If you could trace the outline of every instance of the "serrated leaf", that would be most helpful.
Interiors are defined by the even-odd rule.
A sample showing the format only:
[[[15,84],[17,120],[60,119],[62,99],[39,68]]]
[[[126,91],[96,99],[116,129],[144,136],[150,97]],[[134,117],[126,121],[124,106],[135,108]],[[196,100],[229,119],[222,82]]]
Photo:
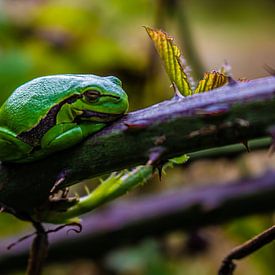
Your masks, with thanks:
[[[205,73],[203,79],[199,81],[198,85],[194,91],[194,94],[199,93],[205,92],[220,87],[224,85],[228,82],[228,77],[221,73],[214,71],[210,72]]]
[[[171,162],[171,163],[179,165],[184,163],[188,161],[189,157],[188,155],[184,154],[185,155],[181,155],[181,156],[170,159],[169,158],[169,162]]]
[[[149,36],[152,40],[156,49],[160,56],[164,64],[165,69],[170,78],[171,82],[175,84],[180,92],[185,96],[188,96],[192,94],[191,86],[187,75],[185,71],[184,72],[185,67],[182,63],[181,59],[183,58],[179,49],[174,43],[174,39],[164,32],[160,30],[155,30],[145,26],[145,28]]]
[[[185,163],[186,162],[187,162],[190,157],[187,155],[185,154],[178,157],[175,157],[171,159],[169,159],[167,163],[164,164],[166,165],[164,165],[162,170],[164,174],[166,173],[166,169],[168,168],[172,168],[176,165],[180,165]]]

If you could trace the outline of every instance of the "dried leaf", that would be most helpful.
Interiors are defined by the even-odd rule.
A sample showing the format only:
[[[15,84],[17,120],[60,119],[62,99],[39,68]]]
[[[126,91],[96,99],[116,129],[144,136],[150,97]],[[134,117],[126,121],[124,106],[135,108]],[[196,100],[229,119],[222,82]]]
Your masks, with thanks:
[[[207,91],[212,90],[216,88],[220,87],[224,85],[228,82],[228,77],[221,73],[214,71],[210,72],[205,73],[203,79],[199,81],[198,85],[193,93],[195,94],[197,93],[201,93]]]
[[[165,69],[170,78],[171,82],[175,84],[180,92],[185,96],[188,96],[192,94],[192,91],[190,86],[190,82],[186,73],[184,70],[187,67],[182,64],[182,58],[183,58],[179,49],[173,42],[173,38],[169,36],[164,32],[160,30],[155,30],[145,26],[145,28],[148,34],[154,43],[155,47],[157,50],[164,64]]]

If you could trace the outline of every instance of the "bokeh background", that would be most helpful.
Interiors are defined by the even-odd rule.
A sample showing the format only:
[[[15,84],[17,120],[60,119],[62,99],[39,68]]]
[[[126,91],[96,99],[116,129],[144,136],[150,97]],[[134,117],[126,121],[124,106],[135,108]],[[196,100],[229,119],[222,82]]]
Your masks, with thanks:
[[[174,37],[192,68],[196,79],[200,78],[204,71],[217,70],[226,62],[230,64],[234,77],[251,79],[269,75],[263,65],[275,66],[275,0],[254,1],[242,0],[223,1],[213,0],[204,1],[196,0],[134,0],[130,1],[118,0],[54,0],[0,0],[0,100],[1,104],[17,86],[37,76],[68,73],[89,73],[101,75],[116,75],[123,81],[123,85],[129,96],[131,110],[151,105],[172,96],[170,84],[151,42],[142,26],[162,28]],[[187,275],[204,274],[215,274],[223,255],[235,246],[274,223],[272,215],[245,218],[231,222],[225,225],[202,229],[200,233],[205,240],[206,245],[194,252],[186,252],[186,244],[191,235],[184,232],[172,232],[161,238],[153,238],[109,252],[99,263],[94,261],[77,259],[71,263],[50,265],[46,267],[44,274],[62,275],[67,274],[131,274],[183,274]],[[128,200],[132,196],[140,196],[145,193],[156,192],[186,184],[194,186],[224,180],[236,179],[242,176],[259,173],[274,163],[274,158],[267,158],[266,151],[240,156],[234,160],[221,159],[217,160],[201,160],[191,163],[186,167],[174,169],[165,176],[161,183],[155,179],[146,186],[128,195]],[[240,264],[236,274],[267,275],[274,274],[275,266],[274,258],[275,246],[271,244]],[[0,238],[5,238],[26,229],[29,225],[1,213],[0,218]],[[19,271],[15,274],[25,274]]]

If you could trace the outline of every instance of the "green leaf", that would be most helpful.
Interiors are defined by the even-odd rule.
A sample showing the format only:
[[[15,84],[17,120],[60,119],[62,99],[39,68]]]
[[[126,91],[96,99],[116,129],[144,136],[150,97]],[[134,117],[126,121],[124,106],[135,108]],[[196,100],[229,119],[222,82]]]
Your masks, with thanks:
[[[205,73],[203,79],[199,81],[199,82],[195,90],[194,91],[195,94],[205,92],[220,87],[224,85],[228,82],[228,77],[221,73],[214,71],[210,72]]]
[[[149,165],[139,166],[135,168],[131,171],[124,171],[117,173],[112,173],[106,180],[102,181],[100,185],[94,190],[86,196],[80,198],[78,202],[64,211],[57,211],[54,209],[43,213],[39,212],[39,218],[45,222],[58,224],[74,222],[78,222],[80,220],[76,217],[91,211],[105,203],[113,200],[125,194],[133,188],[141,185],[147,181],[151,177],[153,173],[153,167]]]
[[[190,157],[187,155],[185,154],[178,157],[175,157],[171,159],[168,160],[163,167],[163,170],[162,168],[164,175],[166,172],[166,171],[168,168],[172,168],[176,165],[180,165],[185,163],[186,162],[187,162]]]
[[[190,86],[190,82],[186,73],[184,70],[187,66],[184,66],[182,62],[183,58],[179,49],[174,43],[174,39],[164,32],[160,30],[155,30],[145,26],[145,28],[148,34],[154,43],[155,47],[159,54],[164,64],[165,69],[170,78],[171,82],[175,84],[180,92],[185,96],[188,96],[192,94],[192,91]]]
[[[189,158],[189,156],[185,154],[183,155],[181,155],[181,156],[170,159],[169,158],[169,162],[173,163],[171,164],[175,164],[179,165],[185,163]]]

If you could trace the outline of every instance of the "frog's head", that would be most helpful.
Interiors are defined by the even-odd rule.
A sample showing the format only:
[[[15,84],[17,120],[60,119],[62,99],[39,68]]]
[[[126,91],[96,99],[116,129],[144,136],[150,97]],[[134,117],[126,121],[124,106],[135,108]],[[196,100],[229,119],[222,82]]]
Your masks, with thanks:
[[[117,78],[112,76],[104,77],[99,77],[91,75],[80,75],[81,80],[78,85],[77,89],[79,94],[79,98],[71,104],[72,110],[74,110],[81,113],[80,119],[100,122],[111,121],[121,116],[127,112],[128,108],[128,98],[126,93],[122,88],[121,81]]]

